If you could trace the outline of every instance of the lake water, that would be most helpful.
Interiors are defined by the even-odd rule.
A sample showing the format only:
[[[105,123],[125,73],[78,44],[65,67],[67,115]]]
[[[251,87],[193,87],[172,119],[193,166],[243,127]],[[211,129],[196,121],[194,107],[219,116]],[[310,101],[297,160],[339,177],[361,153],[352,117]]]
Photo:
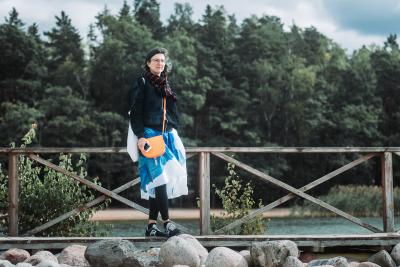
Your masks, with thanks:
[[[366,234],[373,233],[364,228],[342,218],[276,218],[270,219],[267,223],[267,228],[265,234],[272,235],[312,235],[335,234]],[[109,236],[143,236],[146,223],[146,221],[121,221],[115,222],[100,223],[101,228],[105,227],[105,224],[111,224],[113,228],[109,230]],[[177,220],[175,221],[190,229],[195,233],[199,233],[199,220]],[[364,221],[380,229],[383,229],[382,218],[368,218],[360,218]],[[395,218],[396,229],[400,229],[400,217]]]

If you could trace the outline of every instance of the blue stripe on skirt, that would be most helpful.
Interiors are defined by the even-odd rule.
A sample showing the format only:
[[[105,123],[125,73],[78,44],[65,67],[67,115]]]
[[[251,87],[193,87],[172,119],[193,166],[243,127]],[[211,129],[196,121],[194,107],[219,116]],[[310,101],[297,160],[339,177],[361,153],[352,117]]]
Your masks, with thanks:
[[[155,187],[165,184],[167,185],[167,192],[168,198],[174,198],[182,195],[186,195],[188,191],[187,186],[186,156],[184,147],[175,129],[168,132],[164,132],[163,137],[166,147],[164,155],[156,158],[147,158],[140,154],[139,157],[139,165],[141,194],[142,198],[147,199],[150,197],[155,197],[154,190]],[[147,138],[162,134],[162,132],[149,128],[144,128],[144,137]]]

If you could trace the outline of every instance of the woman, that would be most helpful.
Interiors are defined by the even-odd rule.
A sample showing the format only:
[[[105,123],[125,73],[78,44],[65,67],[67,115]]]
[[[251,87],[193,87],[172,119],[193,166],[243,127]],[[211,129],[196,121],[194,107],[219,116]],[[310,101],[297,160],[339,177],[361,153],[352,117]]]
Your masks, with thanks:
[[[140,152],[139,159],[139,168],[141,184],[141,197],[149,200],[149,218],[145,233],[146,236],[156,236],[169,237],[179,234],[180,230],[170,221],[168,210],[168,199],[174,198],[188,194],[185,150],[176,130],[178,125],[177,98],[175,91],[171,88],[167,78],[167,50],[163,48],[157,48],[150,51],[146,56],[144,66],[144,73],[142,77],[138,78],[133,88],[131,100],[130,121],[132,129],[138,140],[137,145]],[[146,158],[143,154],[145,150],[146,143],[146,139],[161,134],[166,145],[165,154],[156,158]],[[166,99],[166,128],[164,133],[162,133],[163,125],[163,102],[164,96]],[[159,212],[163,221],[164,231],[161,231],[157,226],[157,219]]]

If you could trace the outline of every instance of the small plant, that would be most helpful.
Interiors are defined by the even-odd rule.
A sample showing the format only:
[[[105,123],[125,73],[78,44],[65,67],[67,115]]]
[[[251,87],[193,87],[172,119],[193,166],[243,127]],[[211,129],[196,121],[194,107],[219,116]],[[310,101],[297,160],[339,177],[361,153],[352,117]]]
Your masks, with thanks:
[[[92,190],[83,185],[71,178],[50,168],[39,165],[25,156],[20,156],[19,159],[18,171],[20,183],[19,204],[19,232],[23,233],[74,209],[82,206],[95,198]],[[88,222],[89,219],[95,211],[108,205],[108,201],[93,209],[83,211],[78,214],[63,221],[43,231],[38,233],[38,235],[45,236],[89,236],[95,235],[95,225]],[[86,167],[86,156],[82,153],[77,160],[70,155],[60,154],[57,160],[59,166],[83,178],[87,176]],[[2,203],[0,213],[5,213],[8,206],[8,192],[7,183],[8,177],[4,174],[0,167],[0,203]],[[22,139],[22,143],[21,147],[24,148],[34,140],[36,133],[34,125],[27,134]],[[0,228],[6,229],[8,222],[4,216],[0,221]],[[98,179],[94,179],[94,183],[100,185]],[[15,143],[10,145],[15,148]]]
[[[254,187],[249,182],[244,184],[242,179],[238,175],[235,170],[235,165],[229,162],[227,167],[228,175],[225,180],[225,184],[223,188],[219,190],[214,184],[215,192],[220,198],[225,212],[221,213],[222,217],[211,215],[211,229],[214,231],[222,227],[228,223],[228,224],[249,214],[256,203],[252,196],[253,195]],[[265,234],[265,225],[261,214],[259,215],[249,221],[225,233],[226,234],[246,235],[247,234]],[[258,206],[262,208],[262,202],[260,198]]]

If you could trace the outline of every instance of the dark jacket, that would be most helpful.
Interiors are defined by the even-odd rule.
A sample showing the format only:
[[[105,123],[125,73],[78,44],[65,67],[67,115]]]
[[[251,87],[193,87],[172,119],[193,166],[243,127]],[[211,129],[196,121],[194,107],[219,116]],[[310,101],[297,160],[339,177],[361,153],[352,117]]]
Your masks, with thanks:
[[[129,95],[130,117],[131,126],[133,131],[138,138],[144,137],[144,127],[151,128],[157,130],[162,131],[163,106],[163,96],[159,94],[149,81],[142,77],[140,77],[135,82]],[[171,97],[167,97],[166,113],[167,121],[167,131],[178,127],[178,115],[176,103]]]

